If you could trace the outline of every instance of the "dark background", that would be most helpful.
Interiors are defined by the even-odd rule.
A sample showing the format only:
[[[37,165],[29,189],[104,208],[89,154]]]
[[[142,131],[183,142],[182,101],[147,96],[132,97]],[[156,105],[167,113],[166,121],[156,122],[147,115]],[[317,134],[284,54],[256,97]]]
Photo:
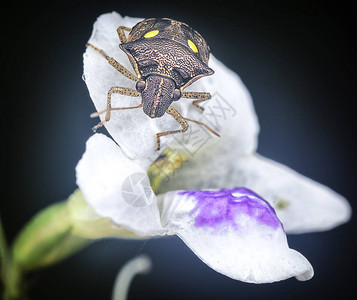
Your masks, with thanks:
[[[23,4],[18,2],[3,4],[1,11],[1,98],[3,143],[0,211],[8,239],[12,240],[21,228],[36,212],[50,204],[66,198],[76,188],[74,169],[84,150],[86,140],[92,133],[90,128],[98,122],[88,117],[94,109],[82,77],[82,55],[91,32],[93,23],[100,14],[115,10],[124,15],[140,17],[168,17],[185,22],[200,32],[208,42],[214,55],[239,74],[252,95],[261,126],[259,153],[285,164],[346,196],[356,211],[355,189],[356,185],[355,108],[356,80],[355,9],[340,1],[331,4],[320,2],[238,1],[236,5],[223,1],[201,3],[190,1],[155,2],[135,1],[44,2]],[[315,277],[306,283],[292,279],[274,284],[256,285],[237,282],[217,273],[205,265],[176,237],[131,242],[116,240],[99,241],[64,262],[33,274],[30,279],[33,286],[30,293],[31,299],[109,299],[116,273],[125,262],[140,253],[148,254],[153,260],[153,270],[150,276],[136,276],[130,290],[130,299],[260,299],[350,299],[356,284],[356,222],[354,217],[349,223],[328,232],[288,236],[289,244],[308,258],[315,269]]]

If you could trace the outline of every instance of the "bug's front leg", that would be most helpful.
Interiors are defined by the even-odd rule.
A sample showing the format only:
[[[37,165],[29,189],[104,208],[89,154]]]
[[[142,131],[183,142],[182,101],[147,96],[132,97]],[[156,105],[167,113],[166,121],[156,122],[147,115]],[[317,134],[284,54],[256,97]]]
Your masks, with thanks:
[[[182,129],[178,130],[162,132],[161,133],[157,133],[157,146],[156,150],[160,150],[160,137],[166,135],[185,132],[188,128],[189,125],[188,125],[187,121],[193,122],[199,125],[203,126],[212,133],[219,137],[221,136],[214,130],[207,125],[199,121],[194,120],[181,116],[180,114],[174,107],[170,106],[166,111],[166,113],[167,113],[174,117],[177,122],[181,125]]]
[[[182,98],[195,99],[199,99],[197,100],[192,101],[192,105],[193,105],[202,111],[204,111],[204,108],[198,104],[204,101],[211,99],[211,94],[206,92],[182,92]]]
[[[182,117],[178,111],[172,106],[170,106],[166,111],[166,113],[170,114],[181,126],[183,128],[178,130],[169,131],[158,133],[156,135],[157,142],[157,146],[156,151],[160,150],[160,137],[171,134],[179,133],[183,133],[184,132],[188,129],[188,125],[189,126],[184,117]]]
[[[111,111],[116,110],[133,109],[142,107],[143,105],[142,103],[136,106],[131,107],[113,108],[111,106],[111,95],[114,93],[135,97],[137,97],[141,96],[141,94],[135,90],[131,89],[132,88],[117,87],[113,87],[108,91],[107,98],[107,107],[105,110],[101,111],[91,114],[91,117],[96,117],[103,113],[106,113],[105,118],[105,119],[92,128],[94,132],[100,127],[110,120],[111,112]]]
[[[98,52],[103,56],[105,57],[105,58],[108,62],[111,65],[122,74],[126,77],[134,81],[138,81],[139,79],[138,77],[133,74],[127,69],[113,58],[108,56],[104,51],[100,49],[89,43],[85,45],[91,48]]]

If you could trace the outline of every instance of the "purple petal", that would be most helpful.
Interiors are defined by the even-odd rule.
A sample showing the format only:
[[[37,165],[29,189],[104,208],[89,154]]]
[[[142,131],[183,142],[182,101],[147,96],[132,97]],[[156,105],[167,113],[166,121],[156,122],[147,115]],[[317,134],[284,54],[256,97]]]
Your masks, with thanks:
[[[298,252],[289,248],[283,227],[276,215],[274,209],[263,199],[252,191],[245,188],[233,188],[231,189],[209,190],[202,191],[194,190],[169,192],[160,197],[161,217],[162,224],[169,234],[177,234],[191,249],[198,257],[213,269],[231,278],[247,282],[258,283],[264,283],[277,281],[295,277],[299,280],[309,280],[313,275],[312,267],[306,258]]]
[[[271,227],[274,229],[282,225],[278,219],[273,208],[265,200],[249,189],[243,188],[234,188],[232,189],[223,189],[216,191],[200,191],[196,190],[188,191],[184,191],[178,194],[192,196],[197,200],[196,207],[192,210],[191,215],[195,216],[195,224],[197,227],[208,226],[214,228],[231,227],[237,229],[241,228],[239,222],[235,220],[247,216],[256,220],[257,223]]]

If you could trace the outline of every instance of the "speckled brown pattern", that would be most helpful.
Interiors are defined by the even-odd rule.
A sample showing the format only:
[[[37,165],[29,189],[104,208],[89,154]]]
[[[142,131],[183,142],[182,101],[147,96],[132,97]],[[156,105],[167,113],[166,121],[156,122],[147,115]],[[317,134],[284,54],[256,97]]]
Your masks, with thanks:
[[[207,65],[209,58],[209,48],[207,44],[200,34],[184,23],[169,19],[165,18],[161,19],[148,19],[138,23],[130,32],[126,42],[123,42],[120,46],[127,54],[134,68],[138,73],[138,77],[145,78],[152,74],[156,74],[172,78],[175,82],[177,88],[184,88],[203,76],[213,75],[214,71]],[[150,38],[144,38],[145,34],[154,30],[158,30],[158,34]],[[196,45],[198,52],[196,53],[188,46],[188,39]]]

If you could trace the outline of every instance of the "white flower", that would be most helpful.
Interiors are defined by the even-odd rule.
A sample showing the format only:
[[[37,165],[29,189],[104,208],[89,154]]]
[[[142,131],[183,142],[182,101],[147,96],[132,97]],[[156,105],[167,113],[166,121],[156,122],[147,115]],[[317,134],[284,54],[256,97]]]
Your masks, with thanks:
[[[216,270],[232,278],[248,282],[262,283],[280,280],[295,276],[302,281],[312,278],[313,271],[309,262],[299,253],[288,247],[285,233],[282,225],[270,205],[257,195],[250,191],[243,188],[217,191],[173,191],[156,197],[147,182],[146,170],[141,168],[136,162],[127,158],[120,148],[109,138],[101,134],[96,134],[88,140],[86,151],[77,167],[77,182],[88,202],[99,215],[111,218],[118,225],[140,235],[151,236],[177,234],[203,261]]]
[[[313,276],[313,270],[306,258],[288,246],[285,232],[304,232],[329,229],[348,220],[350,216],[350,208],[346,200],[327,188],[255,153],[259,128],[250,95],[238,77],[212,56],[209,66],[216,71],[213,76],[202,78],[190,86],[190,90],[211,92],[215,96],[205,107],[204,114],[198,111],[184,98],[174,104],[183,116],[210,124],[221,134],[221,138],[209,136],[199,125],[189,124],[195,134],[195,142],[188,138],[192,132],[178,136],[165,136],[162,141],[162,149],[168,146],[184,154],[186,160],[154,194],[147,175],[148,169],[161,153],[156,151],[155,133],[177,128],[178,124],[168,115],[158,119],[151,119],[144,114],[141,109],[113,112],[110,120],[105,126],[116,142],[101,134],[96,134],[88,140],[86,150],[76,169],[77,182],[86,200],[100,216],[111,218],[117,225],[142,236],[156,236],[177,234],[202,260],[217,271],[235,279],[257,283],[272,282],[295,276],[298,280],[307,280]],[[113,86],[134,87],[134,83],[120,74],[97,52],[89,47],[84,56],[84,74],[90,94],[98,111],[105,109],[107,92]],[[120,25],[131,27],[141,20],[120,16],[117,12],[100,16],[94,26],[94,30],[89,42],[104,51],[131,70],[127,57],[119,48],[116,30]],[[112,107],[132,106],[139,104],[142,99],[118,96],[113,98]],[[212,113],[215,104],[221,107],[221,113],[230,113],[215,123],[212,118],[218,118]],[[197,141],[205,141],[195,148]],[[159,159],[164,160],[168,158],[166,154]]]

